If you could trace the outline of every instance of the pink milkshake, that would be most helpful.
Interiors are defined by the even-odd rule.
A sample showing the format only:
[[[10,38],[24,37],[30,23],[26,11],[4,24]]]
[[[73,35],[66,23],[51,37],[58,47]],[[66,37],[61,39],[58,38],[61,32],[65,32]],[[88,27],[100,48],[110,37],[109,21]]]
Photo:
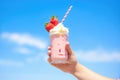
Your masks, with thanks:
[[[51,50],[52,54],[51,55],[52,63],[56,63],[54,64],[61,63],[67,63],[68,55],[68,54],[65,48],[66,44],[68,41],[68,29],[65,27],[64,27],[62,23],[60,23],[52,29],[50,31],[50,36]]]
[[[54,16],[51,18],[50,22],[49,22],[45,24],[45,28],[49,33],[50,34],[51,52],[52,52],[51,57],[52,62],[50,62],[56,64],[63,63],[68,63],[67,59],[68,61],[68,54],[65,48],[68,41],[68,32],[69,32],[67,28],[63,26],[65,25],[61,24],[63,23],[70,11],[72,7],[72,4],[67,11],[61,22],[62,23],[59,23],[57,18],[58,17]]]

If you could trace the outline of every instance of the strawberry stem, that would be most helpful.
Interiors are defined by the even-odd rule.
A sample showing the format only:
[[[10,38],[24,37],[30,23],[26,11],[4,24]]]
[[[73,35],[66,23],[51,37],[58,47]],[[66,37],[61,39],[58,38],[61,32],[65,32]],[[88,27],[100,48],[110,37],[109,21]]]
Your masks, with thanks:
[[[58,16],[52,16],[51,19],[58,18]]]
[[[45,27],[50,23],[48,22],[46,22],[45,25]]]

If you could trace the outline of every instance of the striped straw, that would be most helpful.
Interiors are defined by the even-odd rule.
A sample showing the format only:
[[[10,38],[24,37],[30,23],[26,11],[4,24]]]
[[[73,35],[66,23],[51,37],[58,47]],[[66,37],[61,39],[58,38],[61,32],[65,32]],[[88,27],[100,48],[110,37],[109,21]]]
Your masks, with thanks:
[[[70,11],[72,9],[72,5],[71,5],[64,16],[61,22],[62,24],[64,22]]]

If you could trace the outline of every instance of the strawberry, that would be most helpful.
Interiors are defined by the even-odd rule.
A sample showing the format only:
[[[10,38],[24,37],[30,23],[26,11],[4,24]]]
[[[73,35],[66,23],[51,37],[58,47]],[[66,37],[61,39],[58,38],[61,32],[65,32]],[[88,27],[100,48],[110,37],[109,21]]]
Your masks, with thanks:
[[[55,26],[51,23],[46,23],[45,26],[45,27],[48,32]]]
[[[56,26],[59,22],[57,16],[52,16],[50,20],[50,24],[51,23]]]

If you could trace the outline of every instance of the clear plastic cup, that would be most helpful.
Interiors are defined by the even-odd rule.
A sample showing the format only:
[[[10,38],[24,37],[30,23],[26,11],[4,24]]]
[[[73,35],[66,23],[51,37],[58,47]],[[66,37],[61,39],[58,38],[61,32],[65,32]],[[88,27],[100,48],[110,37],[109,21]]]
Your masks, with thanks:
[[[52,63],[58,64],[57,63],[59,64],[60,63],[67,63],[68,58],[68,54],[65,48],[66,45],[68,41],[68,35],[66,34],[53,34],[51,35],[50,36],[51,50],[52,54],[51,55]]]

